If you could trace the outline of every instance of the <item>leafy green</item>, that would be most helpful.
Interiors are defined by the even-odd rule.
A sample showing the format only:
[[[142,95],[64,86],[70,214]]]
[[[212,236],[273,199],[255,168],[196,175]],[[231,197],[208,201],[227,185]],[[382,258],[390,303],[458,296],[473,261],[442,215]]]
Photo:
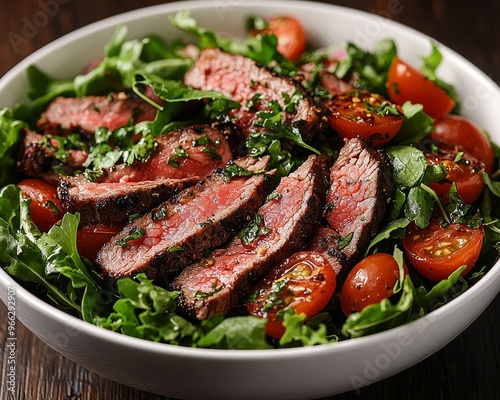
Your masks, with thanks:
[[[18,150],[21,140],[21,134],[22,130],[28,127],[28,124],[22,121],[15,119],[11,110],[5,108],[0,111],[0,187],[12,182],[16,178],[17,174],[15,171]]]
[[[341,61],[335,71],[336,76],[341,79],[345,79],[355,74],[359,75],[354,83],[356,87],[387,96],[387,91],[385,86],[387,81],[387,73],[392,61],[397,54],[397,49],[394,40],[382,40],[377,43],[373,52],[366,51],[357,46],[352,43],[347,43],[347,57]]]
[[[4,270],[21,281],[34,283],[43,286],[47,295],[58,307],[80,314],[85,321],[93,322],[97,314],[103,310],[105,306],[101,300],[102,290],[89,273],[77,251],[76,244],[76,236],[79,220],[79,215],[65,214],[60,224],[53,226],[48,233],[41,233],[31,219],[29,212],[30,200],[23,198],[20,189],[13,185],[7,185],[0,192],[1,209],[0,218],[0,261]]]
[[[249,316],[242,316],[225,319],[198,340],[196,344],[199,347],[209,347],[233,349],[268,349],[273,347],[266,341],[265,328],[267,320]]]
[[[170,292],[154,284],[143,273],[137,275],[135,280],[131,278],[122,278],[117,281],[117,287],[120,298],[113,304],[113,312],[106,317],[102,317],[96,321],[96,325],[115,331],[120,332],[127,335],[154,341],[161,341],[174,344],[190,343],[195,334],[200,334],[199,328],[176,313],[178,292]]]
[[[420,57],[423,63],[420,69],[424,74],[427,78],[435,83],[448,94],[449,97],[452,98],[455,103],[455,107],[453,112],[459,114],[460,112],[460,101],[457,93],[454,87],[439,78],[436,73],[437,70],[442,61],[442,55],[437,44],[433,40],[431,43],[431,53],[427,56],[422,56]]]
[[[423,106],[420,104],[413,104],[407,100],[402,106],[403,112],[405,117],[402,125],[399,131],[390,144],[407,144],[414,143],[425,138],[427,136],[435,130],[433,118],[423,112]]]
[[[421,181],[427,166],[427,162],[423,152],[415,147],[409,146],[390,146],[386,151],[393,167],[395,183],[400,187],[404,189],[414,187]]]
[[[332,343],[336,342],[340,339],[336,335],[328,334],[327,327],[324,323],[319,323],[317,327],[312,326],[312,321],[305,322],[306,314],[296,314],[292,308],[287,308],[283,316],[283,326],[285,327],[285,331],[278,344],[283,347],[288,346],[291,344],[309,346]]]

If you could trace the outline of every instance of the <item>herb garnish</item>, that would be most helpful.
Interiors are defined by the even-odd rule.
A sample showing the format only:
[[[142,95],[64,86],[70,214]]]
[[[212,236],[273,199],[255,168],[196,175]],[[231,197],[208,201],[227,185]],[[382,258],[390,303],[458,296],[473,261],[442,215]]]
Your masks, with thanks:
[[[137,240],[145,236],[146,232],[143,227],[134,227],[127,236],[124,237],[118,240],[116,244],[121,247],[123,248],[127,248],[128,246],[128,242],[132,241]]]
[[[258,236],[264,235],[272,231],[268,228],[264,224],[264,219],[262,215],[256,213],[250,223],[240,231],[237,235],[244,244],[247,245],[254,241]]]
[[[225,288],[227,286],[224,284],[219,285],[221,286],[217,286],[217,282],[218,281],[214,280],[211,285],[213,290],[209,291],[211,292],[206,292],[198,291],[195,293],[195,297],[197,297],[203,300],[205,300],[211,297]]]

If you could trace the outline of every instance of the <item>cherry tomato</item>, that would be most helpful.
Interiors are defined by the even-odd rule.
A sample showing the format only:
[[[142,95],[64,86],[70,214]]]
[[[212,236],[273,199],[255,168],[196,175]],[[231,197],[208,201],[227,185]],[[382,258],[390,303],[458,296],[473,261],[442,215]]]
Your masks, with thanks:
[[[408,226],[403,242],[403,245],[410,262],[417,271],[425,277],[431,280],[437,281],[448,278],[449,275],[460,267],[464,265],[467,266],[461,276],[463,276],[469,272],[477,260],[482,246],[484,235],[484,229],[481,225],[479,228],[471,228],[464,224],[451,224],[442,228],[438,219],[433,219],[428,227],[420,229],[413,223]]]
[[[87,258],[92,261],[95,261],[98,252],[102,247],[106,243],[115,235],[122,230],[122,227],[116,226],[108,226],[100,224],[90,225],[79,228],[77,232],[77,247],[79,254]]]
[[[387,142],[396,135],[400,129],[404,119],[403,113],[400,107],[389,102],[380,95],[361,90],[359,91],[352,91],[333,97],[330,101],[326,102],[326,106],[331,110],[329,121],[332,128],[338,132],[341,137],[346,138],[351,138],[360,137],[365,140],[369,140],[375,145],[381,145]]]
[[[484,133],[476,125],[466,118],[454,115],[449,115],[440,120],[435,122],[435,130],[429,137],[437,142],[440,147],[444,146],[467,152],[474,157],[484,163],[486,172],[490,174],[493,170],[495,156],[490,142]]]
[[[306,48],[306,36],[305,31],[301,23],[295,18],[291,16],[276,16],[267,19],[267,25],[264,29],[258,30],[255,29],[250,32],[254,35],[261,34],[273,34],[278,38],[277,50],[291,61],[296,61]]]
[[[281,322],[278,318],[278,313],[288,307],[293,308],[297,314],[305,313],[308,318],[319,312],[328,304],[334,293],[336,282],[334,270],[326,258],[319,253],[311,252],[301,252],[293,255],[285,260],[268,274],[255,289],[249,300],[245,305],[250,315],[268,319],[265,332],[270,336],[277,339],[281,338],[285,330]]]
[[[457,157],[457,153],[443,150],[438,153],[426,154],[427,161],[429,165],[443,164],[448,173],[444,181],[432,183],[430,186],[440,198],[443,203],[448,203],[447,195],[453,182],[456,183],[458,194],[464,203],[471,204],[478,198],[481,193],[484,186],[484,182],[482,173],[484,172],[484,164],[474,158],[469,156],[465,153],[461,156]]]
[[[393,296],[393,289],[400,277],[400,273],[398,264],[392,255],[383,253],[376,253],[366,257],[357,264],[349,273],[341,289],[340,302],[342,310],[346,316],[354,312],[358,312],[369,305],[378,303],[382,300]]]
[[[402,104],[407,101],[411,101],[414,104],[423,104],[424,112],[436,119],[442,118],[452,110],[456,103],[448,96],[444,90],[428,79],[419,71],[413,68],[397,57],[395,57],[388,71],[387,89],[390,99],[397,104]]]
[[[30,178],[21,181],[17,185],[21,190],[24,197],[31,198],[30,213],[34,223],[43,232],[48,232],[52,226],[60,220],[64,213],[57,196],[57,192],[55,186],[43,180],[34,178]]]

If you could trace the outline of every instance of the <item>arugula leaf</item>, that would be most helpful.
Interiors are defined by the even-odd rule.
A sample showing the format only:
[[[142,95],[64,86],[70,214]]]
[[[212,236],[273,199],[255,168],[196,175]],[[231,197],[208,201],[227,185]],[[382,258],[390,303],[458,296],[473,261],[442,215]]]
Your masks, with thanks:
[[[413,104],[407,100],[402,106],[403,112],[405,117],[402,125],[399,131],[390,143],[393,144],[408,144],[416,142],[424,138],[434,131],[435,127],[433,118],[424,113],[422,104]]]
[[[0,187],[12,182],[16,179],[16,164],[18,148],[21,142],[21,132],[28,127],[27,123],[15,119],[11,110],[5,108],[0,111]]]
[[[44,287],[47,295],[56,306],[71,312],[80,314],[85,321],[93,322],[97,314],[102,311],[106,306],[101,297],[104,292],[90,275],[79,255],[76,248],[76,236],[79,220],[78,215],[65,214],[59,225],[55,225],[48,233],[41,233],[32,221],[29,212],[30,200],[23,197],[19,188],[13,185],[7,185],[0,192],[0,203],[2,211],[0,215],[0,263],[6,272],[23,282],[34,283]]]
[[[393,167],[395,183],[403,189],[410,188],[416,185],[421,181],[427,166],[427,162],[424,154],[422,151],[411,146],[390,146],[386,151]]]
[[[434,209],[434,200],[430,194],[427,191],[420,187],[412,187],[409,191],[404,210],[405,215],[409,220],[414,221],[419,228],[423,228],[429,225]]]
[[[446,279],[440,281],[432,287],[430,291],[427,292],[423,286],[418,288],[418,295],[416,301],[417,306],[426,309],[428,312],[436,309],[443,305],[452,299],[458,296],[466,290],[468,286],[465,280],[460,277],[466,267],[465,265],[460,267],[455,271]],[[456,286],[461,283],[460,288]]]
[[[131,336],[156,341],[162,341],[173,344],[190,344],[193,336],[201,334],[199,329],[176,313],[178,292],[170,292],[161,287],[155,285],[142,273],[137,275],[135,280],[130,278],[122,278],[117,281],[117,287],[120,298],[113,305],[113,312],[106,317],[101,317],[96,321],[96,325]]]
[[[442,80],[437,76],[436,71],[441,63],[443,57],[436,42],[431,41],[431,53],[427,56],[422,56],[420,57],[423,63],[420,69],[424,74],[427,78],[435,83],[448,94],[449,97],[455,102],[455,106],[452,113],[460,114],[460,100],[455,88],[451,85]]]
[[[335,75],[340,79],[344,79],[355,74],[359,75],[355,83],[356,87],[387,96],[387,91],[385,86],[387,79],[387,73],[392,61],[397,54],[397,49],[394,40],[382,40],[376,44],[375,49],[373,53],[362,49],[352,43],[348,43],[346,48],[347,56],[344,60],[341,60],[335,71]]]
[[[196,347],[208,347],[232,349],[269,349],[273,347],[266,341],[265,329],[267,320],[250,316],[242,316],[225,319],[204,335],[196,342]]]
[[[392,238],[403,238],[405,229],[411,221],[406,218],[400,218],[398,219],[392,220],[381,230],[377,234],[372,240],[369,245],[365,253],[365,258],[375,247],[375,246],[385,240]]]
[[[282,347],[292,344],[301,344],[305,346],[310,346],[337,342],[340,339],[335,335],[328,334],[327,327],[324,323],[319,323],[317,327],[313,327],[310,323],[314,322],[310,320],[305,322],[306,314],[296,314],[294,308],[285,308],[286,312],[283,313],[283,326],[285,327],[285,331],[278,344]]]

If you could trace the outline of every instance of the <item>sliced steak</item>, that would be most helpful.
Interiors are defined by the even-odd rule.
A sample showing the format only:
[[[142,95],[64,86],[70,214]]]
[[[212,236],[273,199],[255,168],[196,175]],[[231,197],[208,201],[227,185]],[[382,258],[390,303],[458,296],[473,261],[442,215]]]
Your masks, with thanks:
[[[137,214],[141,215],[159,205],[185,188],[193,185],[198,181],[197,177],[178,179],[168,179],[152,181],[107,183],[82,182],[86,178],[79,176],[84,179],[69,177],[60,177],[57,186],[58,197],[64,210],[72,213],[79,212],[81,225],[96,224],[110,225],[115,224],[125,224],[130,217]]]
[[[56,97],[49,105],[37,123],[39,129],[45,133],[57,135],[73,132],[87,133],[92,134],[97,128],[102,127],[113,130],[126,125],[132,120],[136,122],[147,120],[154,120],[157,110],[152,106],[141,99],[127,96],[125,93],[119,93],[106,96],[89,96],[77,98]]]
[[[196,89],[209,90],[217,90],[241,104],[241,108],[234,110],[235,124],[248,136],[252,130],[257,129],[252,125],[256,119],[256,111],[269,109],[268,101],[278,101],[283,108],[286,102],[285,96],[291,97],[296,93],[300,93],[301,97],[296,106],[295,112],[284,113],[283,121],[301,125],[301,132],[305,140],[309,140],[318,132],[322,130],[324,124],[323,111],[306,92],[300,83],[292,78],[278,75],[267,68],[244,56],[230,54],[215,48],[210,48],[202,51],[192,68],[187,72],[184,78],[184,83]]]
[[[319,223],[326,189],[324,184],[325,168],[324,160],[320,157],[312,156],[296,171],[283,179],[271,197],[258,211],[258,215],[263,219],[263,225],[268,231],[246,244],[239,236],[234,237],[224,248],[214,250],[211,255],[196,263],[185,268],[173,282],[173,287],[181,292],[179,304],[198,320],[202,320],[219,313],[226,313],[238,305],[242,297],[247,295],[256,282],[272,268],[289,255],[304,249]]]
[[[40,178],[44,179],[55,184],[57,181],[59,173],[71,174],[78,170],[82,170],[85,161],[88,155],[87,151],[77,150],[70,150],[66,151],[67,158],[63,161],[56,158],[56,150],[60,143],[55,139],[50,139],[50,146],[45,146],[41,144],[43,136],[35,132],[26,130],[20,157],[18,165],[21,172],[26,176]]]
[[[391,179],[391,168],[386,156],[382,151],[366,147],[360,139],[349,139],[341,150],[338,158],[330,170],[330,187],[327,194],[327,209],[326,218],[330,228],[337,232],[348,244],[341,249],[350,265],[357,261],[358,257],[368,245],[370,240],[377,231],[378,227],[391,200],[393,187]]]
[[[102,268],[103,275],[113,278],[144,272],[151,278],[160,277],[180,269],[198,259],[209,249],[219,246],[243,226],[261,205],[271,189],[276,171],[261,173],[243,177],[237,177],[227,180],[222,171],[218,170],[204,181],[183,191],[173,198],[130,224],[102,248],[98,255],[98,262]],[[269,159],[258,160],[246,158],[239,161],[238,166],[256,172],[266,169]],[[133,241],[134,235],[139,236]]]
[[[323,254],[330,262],[334,270],[337,277],[343,273],[346,269],[345,266],[346,260],[344,255],[341,250],[342,245],[339,246],[340,235],[330,228],[325,226],[320,226],[307,246],[307,250]]]
[[[218,168],[223,168],[233,157],[231,149],[225,136],[226,132],[225,128],[206,125],[195,125],[171,132],[157,138],[158,148],[146,163],[137,163],[131,166],[121,165],[102,170],[102,174],[95,182],[99,183],[128,182],[134,182],[172,178],[180,179],[195,176],[202,178]]]

